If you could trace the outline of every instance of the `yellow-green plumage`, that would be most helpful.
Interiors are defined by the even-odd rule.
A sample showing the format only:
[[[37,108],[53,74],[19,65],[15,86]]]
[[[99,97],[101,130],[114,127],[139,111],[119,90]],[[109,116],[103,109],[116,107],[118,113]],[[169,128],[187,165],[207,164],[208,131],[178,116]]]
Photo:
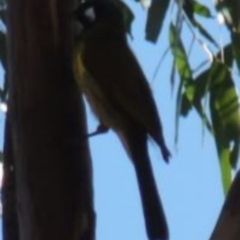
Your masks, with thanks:
[[[83,10],[92,7],[96,7],[96,21],[90,22],[87,27],[78,38],[74,52],[74,73],[77,81],[82,91],[86,97],[93,111],[103,125],[114,130],[118,135],[132,161],[135,168],[142,200],[148,236],[150,240],[168,240],[168,230],[161,203],[154,180],[147,149],[147,139],[149,135],[159,145],[164,159],[168,161],[170,154],[165,144],[162,131],[161,123],[158,115],[156,106],[149,86],[140,66],[128,45],[123,21],[120,13],[113,3],[114,0],[90,0],[78,12],[78,18],[85,17]]]

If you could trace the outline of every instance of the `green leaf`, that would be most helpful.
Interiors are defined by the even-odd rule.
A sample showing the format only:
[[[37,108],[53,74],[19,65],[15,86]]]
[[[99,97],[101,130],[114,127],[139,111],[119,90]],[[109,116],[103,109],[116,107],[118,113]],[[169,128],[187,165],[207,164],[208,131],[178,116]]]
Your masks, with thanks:
[[[187,116],[190,111],[193,107],[193,106],[192,102],[189,101],[185,92],[182,94],[182,98],[180,110],[180,114],[185,117]]]
[[[146,39],[152,42],[156,42],[158,37],[160,33],[162,28],[163,22],[165,20],[165,16],[169,6],[170,2],[170,0],[160,0],[162,1],[156,0],[152,0],[152,3],[148,11],[147,17],[146,30],[145,28],[146,34]]]
[[[239,97],[235,85],[233,81],[227,65],[215,61],[212,65],[210,75],[211,80],[210,95],[210,111],[212,119],[213,129],[214,127],[215,140],[220,161],[223,184],[225,191],[229,186],[229,181],[231,181],[230,171],[231,167],[235,168],[240,153],[236,150],[239,148],[240,130],[240,114]]]
[[[185,88],[192,80],[192,71],[190,65],[188,61],[187,55],[182,42],[176,28],[172,23],[170,26],[169,38],[171,50],[173,55],[175,64],[180,76],[181,80],[182,81],[183,81]]]
[[[211,78],[212,83],[211,84],[210,95],[214,105],[214,109],[217,110],[218,117],[225,132],[226,132],[226,136],[228,141],[229,142],[233,140],[237,137],[239,137],[240,129],[240,115],[239,96],[235,85],[233,81],[230,73],[228,67],[224,64],[217,62],[215,62],[212,67]]]
[[[195,78],[194,83],[194,101],[196,105],[199,102],[201,102],[201,100],[209,91],[210,86],[210,82],[209,75],[212,70],[212,66],[210,66],[210,67],[201,73]],[[230,69],[233,63],[233,59],[232,46],[231,44],[227,44],[220,52],[216,54],[216,59],[219,59],[219,62],[222,57],[220,56],[223,55],[224,57],[224,62],[226,66],[228,66]],[[184,103],[185,105],[182,115],[186,114],[189,111],[191,107],[186,107],[190,104]],[[185,101],[184,99],[186,96],[185,97],[183,96],[183,101]],[[186,95],[186,93],[183,94]]]
[[[220,155],[220,162],[221,176],[222,180],[223,188],[225,195],[226,195],[231,185],[232,180],[231,171],[231,166],[229,161],[230,157],[230,149],[228,148],[224,148],[224,146],[221,150]]]
[[[183,116],[188,114],[188,113],[192,108],[194,106],[199,109],[199,113],[202,112],[200,105],[201,105],[201,100],[205,95],[207,93],[208,83],[208,79],[209,69],[207,69],[207,70],[201,73],[194,81],[194,100],[190,102],[188,99],[187,94],[185,91],[183,94],[183,101],[182,101],[184,105],[182,107],[181,113]]]
[[[191,21],[195,20],[194,19],[194,14],[197,14],[204,17],[211,18],[212,16],[212,15],[209,9],[204,5],[196,1],[190,0],[184,0],[183,4],[183,8],[186,14]]]
[[[231,183],[231,167],[235,168],[238,160],[239,154],[240,126],[240,112],[239,97],[229,69],[232,67],[233,61],[232,45],[230,44],[217,54],[214,61],[211,66],[197,77],[194,82],[194,89],[190,92],[195,94],[193,101],[189,101],[186,90],[183,94],[182,101],[182,114],[187,114],[193,106],[201,117],[207,127],[214,136],[217,148],[220,164],[223,187],[226,193]],[[210,93],[210,99],[209,104],[212,123],[212,127],[207,117],[201,103],[201,99],[208,93]],[[225,63],[220,63],[221,55],[223,54],[225,58]]]
[[[199,97],[198,99],[196,93],[194,99],[191,103],[188,99],[188,98],[185,91],[182,96],[181,107],[181,108],[180,112],[182,116],[186,117],[190,110],[194,107],[197,112],[199,115],[201,119],[204,126],[208,129],[210,133],[213,133],[212,126],[205,111],[203,106],[202,105],[201,100]],[[196,88],[195,92],[197,92],[198,89]]]
[[[213,132],[212,126],[204,109],[201,102],[204,97],[209,93],[210,89],[211,80],[211,76],[212,66],[210,66],[210,67],[197,76],[193,83],[192,88],[194,88],[195,89],[191,92],[194,93],[194,99],[191,101],[189,101],[189,97],[187,95],[187,91],[182,94],[181,108],[181,112],[180,110],[182,116],[187,116],[190,110],[194,107],[197,112],[201,118],[204,124],[210,132],[210,133],[214,133]],[[228,44],[217,54],[216,55],[216,59],[221,59],[221,55],[224,55],[225,65],[229,68],[231,68],[233,61],[232,45]]]
[[[176,107],[175,122],[175,143],[176,145],[178,141],[179,131],[179,120],[181,111],[182,101],[182,95],[181,95],[183,87],[183,82],[180,82],[177,93],[176,103]]]
[[[196,1],[191,1],[193,6],[194,13],[198,14],[199,15],[204,17],[211,18],[212,16],[211,12],[208,7],[203,4]]]
[[[176,28],[172,23],[170,26],[169,37],[170,45],[172,53],[174,58],[174,62],[180,76],[180,80],[181,80],[178,91],[177,103],[176,120],[176,125],[175,142],[177,142],[178,136],[179,117],[182,110],[182,90],[184,87],[185,91],[185,96],[184,103],[188,103],[188,106],[192,104],[194,99],[195,91],[195,90],[192,78],[192,72],[185,49]]]

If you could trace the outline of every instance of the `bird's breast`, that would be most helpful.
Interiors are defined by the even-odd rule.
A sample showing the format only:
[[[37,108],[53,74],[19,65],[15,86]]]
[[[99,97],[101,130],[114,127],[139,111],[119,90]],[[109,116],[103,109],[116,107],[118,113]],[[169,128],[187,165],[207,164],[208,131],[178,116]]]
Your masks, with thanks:
[[[86,98],[93,112],[96,116],[105,126],[113,129],[116,131],[121,128],[125,121],[123,117],[119,111],[116,107],[113,102],[110,101],[102,89],[102,87],[90,74],[85,67],[81,56],[79,52],[75,54],[74,65],[73,70],[74,68],[74,74],[78,84],[82,92]]]

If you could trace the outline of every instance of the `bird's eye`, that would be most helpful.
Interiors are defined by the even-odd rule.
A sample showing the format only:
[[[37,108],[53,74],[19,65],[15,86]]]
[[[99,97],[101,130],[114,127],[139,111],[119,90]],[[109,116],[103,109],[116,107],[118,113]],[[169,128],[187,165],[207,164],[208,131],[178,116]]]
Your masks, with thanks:
[[[96,15],[95,11],[93,7],[89,8],[85,11],[85,16],[92,22],[94,22],[96,19]]]

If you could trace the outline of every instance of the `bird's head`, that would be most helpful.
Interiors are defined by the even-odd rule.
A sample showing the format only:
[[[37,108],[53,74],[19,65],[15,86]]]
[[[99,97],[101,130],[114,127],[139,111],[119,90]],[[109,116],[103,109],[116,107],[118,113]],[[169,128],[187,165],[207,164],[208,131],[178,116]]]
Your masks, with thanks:
[[[128,8],[126,4],[119,0],[88,0],[82,3],[81,3],[77,10],[75,12],[75,16],[77,20],[83,27],[84,28],[89,28],[102,21],[114,24],[115,27],[121,27],[126,32],[130,33],[131,25],[132,21],[134,18],[132,11]]]

